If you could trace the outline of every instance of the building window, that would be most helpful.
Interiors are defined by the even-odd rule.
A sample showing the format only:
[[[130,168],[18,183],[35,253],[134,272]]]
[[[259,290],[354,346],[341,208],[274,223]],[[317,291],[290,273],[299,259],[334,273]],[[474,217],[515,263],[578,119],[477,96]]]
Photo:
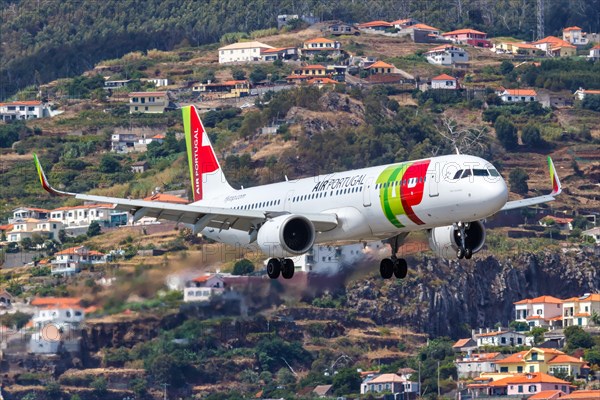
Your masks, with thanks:
[[[534,393],[538,390],[537,389],[536,385],[530,385],[529,388],[529,393]]]
[[[518,387],[518,393],[523,393],[523,387],[524,386],[520,385]]]

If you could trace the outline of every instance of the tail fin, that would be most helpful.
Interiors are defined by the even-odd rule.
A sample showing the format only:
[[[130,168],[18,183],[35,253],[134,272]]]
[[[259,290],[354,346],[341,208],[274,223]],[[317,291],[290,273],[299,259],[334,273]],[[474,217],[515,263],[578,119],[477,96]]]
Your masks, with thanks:
[[[549,166],[552,189],[551,196],[555,196],[559,195],[562,191],[562,187],[560,183],[560,181],[553,162],[550,156],[549,155],[547,159],[548,161],[548,166]]]
[[[222,171],[211,143],[197,112],[195,106],[187,106],[182,108],[185,135],[193,194],[193,198],[194,202],[211,198],[234,191],[227,181]]]

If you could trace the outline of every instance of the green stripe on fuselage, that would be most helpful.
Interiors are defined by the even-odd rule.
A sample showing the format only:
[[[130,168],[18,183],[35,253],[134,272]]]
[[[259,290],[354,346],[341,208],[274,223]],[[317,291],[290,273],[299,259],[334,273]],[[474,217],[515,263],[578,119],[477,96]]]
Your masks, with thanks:
[[[381,186],[379,190],[381,207],[386,217],[395,227],[400,228],[405,226],[398,220],[396,216],[406,214],[402,204],[401,198],[400,185],[394,185],[391,183],[401,181],[406,170],[410,167],[411,163],[404,163],[395,166],[391,166],[385,169],[379,176],[376,181],[376,184],[380,184]]]

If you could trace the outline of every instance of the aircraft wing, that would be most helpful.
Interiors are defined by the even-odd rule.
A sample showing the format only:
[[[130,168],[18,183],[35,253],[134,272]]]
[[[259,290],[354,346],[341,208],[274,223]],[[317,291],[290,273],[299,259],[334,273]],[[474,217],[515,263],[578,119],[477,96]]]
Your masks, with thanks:
[[[267,219],[289,213],[284,211],[252,210],[244,210],[215,207],[175,204],[169,203],[119,198],[66,192],[55,189],[49,183],[35,153],[34,158],[40,181],[44,189],[53,195],[74,197],[80,200],[114,204],[115,209],[130,212],[133,216],[134,222],[143,217],[152,217],[160,219],[165,219],[192,225],[196,233],[207,227],[218,229],[236,229],[250,232],[255,229]],[[333,214],[317,213],[303,213],[302,215],[309,219],[315,227],[316,231],[321,232],[333,229],[338,225],[337,216]]]
[[[540,196],[507,202],[501,210],[502,211],[510,210],[544,203],[549,202],[555,200],[555,197],[562,192],[562,188],[552,160],[549,156],[548,158],[548,164],[550,172],[550,176],[552,185],[552,192],[547,195]]]

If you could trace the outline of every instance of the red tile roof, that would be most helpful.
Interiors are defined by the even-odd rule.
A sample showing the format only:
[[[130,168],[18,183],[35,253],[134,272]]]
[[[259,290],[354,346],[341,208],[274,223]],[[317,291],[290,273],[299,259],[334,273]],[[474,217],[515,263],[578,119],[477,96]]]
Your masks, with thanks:
[[[579,390],[571,393],[563,397],[562,398],[562,399],[569,400],[598,400],[600,397],[600,390]]]
[[[460,29],[454,31],[443,33],[442,36],[458,35],[465,34],[473,34],[486,35],[486,33],[484,32],[479,31],[471,29]]]
[[[4,225],[0,225],[0,231],[8,231],[13,229],[14,227],[14,225],[12,224],[8,224]]]
[[[311,39],[304,42],[305,43],[335,43],[335,41],[328,39],[320,37],[320,38]]]
[[[453,77],[446,74],[442,74],[440,75],[433,78],[432,77],[432,81],[437,80],[457,80],[457,79]]]
[[[193,280],[193,281],[198,283],[202,283],[206,282],[213,277],[215,276],[211,274],[209,275],[205,275],[198,277],[194,279]]]
[[[317,77],[307,80],[307,83],[310,84],[337,84],[341,83],[339,82],[327,77]]]
[[[75,254],[79,254],[79,251],[83,249],[85,247],[83,246],[75,246],[77,247],[73,247],[65,249],[54,254],[57,255],[64,255]]]
[[[152,201],[169,203],[180,204],[186,204],[190,203],[186,200],[181,198],[174,195],[163,193],[159,193],[145,198],[142,200],[148,201]]]
[[[502,363],[505,364],[518,363],[523,362],[523,359],[524,355],[528,353],[528,351],[522,351],[511,355],[506,358],[503,359],[496,362],[498,364]]]
[[[129,97],[152,97],[150,96],[159,97],[166,96],[167,94],[167,92],[131,92],[130,94],[129,92]]]
[[[390,68],[395,69],[395,66],[384,62],[382,61],[378,61],[368,66],[370,67],[366,67],[366,69],[377,68]]]
[[[40,297],[32,300],[30,304],[33,306],[42,307],[48,306],[65,305],[75,306],[80,304],[81,300],[80,298],[66,297]]]
[[[43,103],[40,101],[13,101],[15,102],[4,103],[0,103],[0,105],[7,106],[13,105],[18,106],[33,106],[40,105]]]
[[[577,31],[581,31],[582,30],[581,28],[576,26],[571,26],[573,27],[568,27],[563,30],[563,32]]]
[[[471,339],[472,338],[467,338],[463,339],[459,339],[452,347],[456,347],[456,348],[465,346]]]
[[[382,27],[393,27],[393,24],[390,23],[385,21],[378,20],[376,21],[372,21],[365,23],[358,24],[358,27],[361,28]]]
[[[550,364],[564,364],[568,363],[575,364],[584,364],[584,362],[579,359],[565,354],[562,354],[555,357],[547,363]]]
[[[104,208],[110,208],[110,209],[114,208],[114,204],[93,204],[89,205],[85,205],[66,207],[61,207],[51,210],[51,212],[58,211],[62,211],[80,209]]]
[[[537,92],[535,90],[531,89],[505,89],[508,95],[515,96],[537,96]]]
[[[545,383],[552,383],[566,385],[570,385],[570,383],[566,381],[559,379],[544,373],[538,372],[540,373],[519,374],[509,377],[490,382],[489,386],[494,387],[504,387],[513,384]]]
[[[412,25],[411,28],[420,30],[433,31],[439,31],[439,29],[425,24],[420,23],[418,24]]]
[[[552,296],[541,296],[531,299],[526,299],[516,302],[512,303],[516,305],[525,304],[543,303],[558,304],[562,304],[563,300],[557,298]]]
[[[308,65],[300,68],[303,70],[313,70],[322,69],[326,69],[326,67],[322,65],[317,64],[315,65]]]
[[[577,313],[573,315],[576,317],[590,317],[591,315],[592,314],[585,312],[581,312],[583,313]]]
[[[491,337],[500,335],[508,333],[508,331],[492,331],[494,332],[490,332],[478,334],[475,336],[480,337]]]
[[[565,393],[559,390],[548,390],[546,391],[542,391],[528,397],[528,400],[553,400],[559,398],[566,394]]]

